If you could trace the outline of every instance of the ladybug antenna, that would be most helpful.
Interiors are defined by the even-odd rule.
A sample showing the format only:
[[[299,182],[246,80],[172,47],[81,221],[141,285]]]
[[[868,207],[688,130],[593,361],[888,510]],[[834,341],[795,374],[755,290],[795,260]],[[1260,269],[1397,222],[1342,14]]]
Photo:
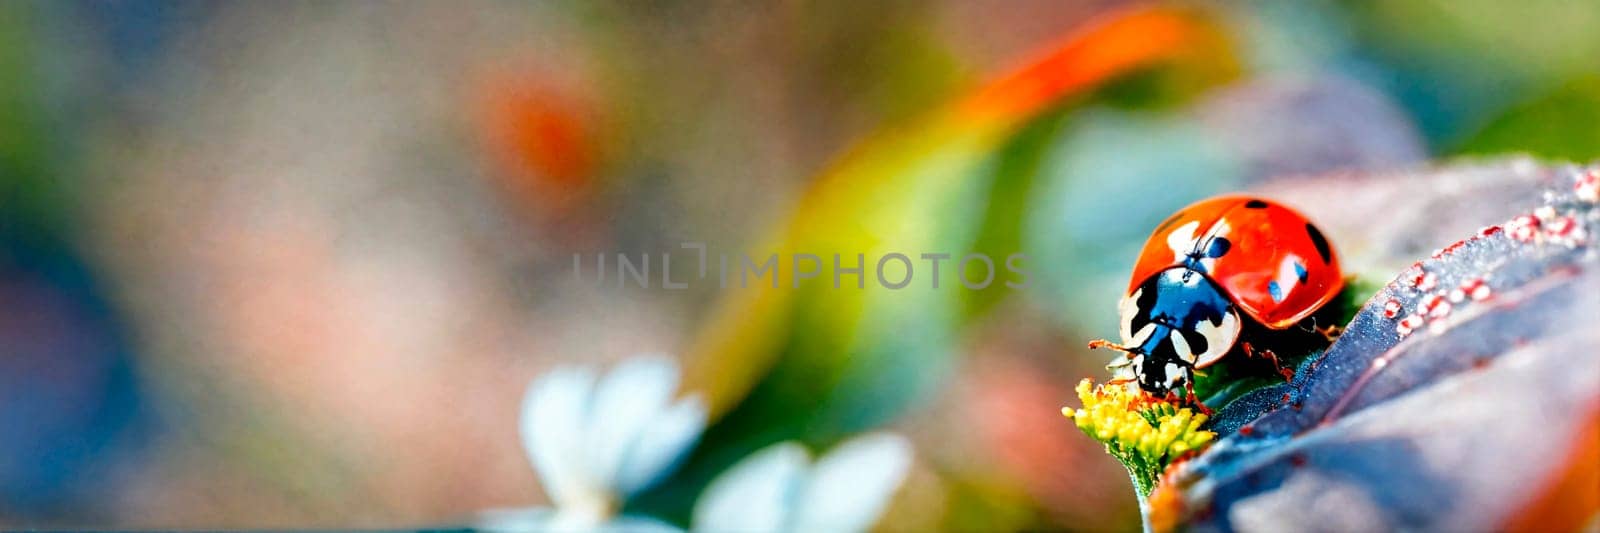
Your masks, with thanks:
[[[1092,349],[1107,348],[1124,353],[1130,359],[1143,353],[1140,349],[1136,347],[1132,348],[1113,343],[1103,339],[1098,339],[1088,342],[1088,348]]]

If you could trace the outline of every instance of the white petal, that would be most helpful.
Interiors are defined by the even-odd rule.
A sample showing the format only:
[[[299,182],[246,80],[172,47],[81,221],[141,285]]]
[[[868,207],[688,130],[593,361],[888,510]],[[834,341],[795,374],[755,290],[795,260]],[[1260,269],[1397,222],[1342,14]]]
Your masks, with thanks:
[[[667,405],[678,384],[679,375],[676,363],[670,359],[652,356],[626,359],[613,368],[596,386],[587,419],[588,428],[584,437],[586,443],[584,450],[588,457],[592,475],[602,487],[613,490],[629,451],[639,447],[638,438]]]
[[[622,533],[682,533],[683,529],[650,517],[625,515],[616,518],[602,526],[600,531]]]
[[[838,446],[815,463],[795,511],[795,517],[790,524],[791,531],[823,531],[840,532],[863,531],[876,522],[905,478],[912,461],[912,447],[905,438],[889,433],[879,433],[857,437]]]
[[[809,460],[807,452],[798,443],[784,442],[766,448],[750,456],[721,474],[709,484],[694,506],[691,530],[711,533],[734,532],[777,532],[783,529]]]
[[[553,508],[518,508],[516,509],[494,509],[482,511],[478,514],[477,522],[473,528],[484,531],[503,532],[527,532],[540,531],[547,529],[546,525],[554,514]]]
[[[594,378],[591,371],[581,368],[557,368],[538,379],[530,387],[524,398],[520,427],[524,446],[546,492],[557,506],[583,505],[603,488],[597,486],[590,473],[582,448],[584,423]]]
[[[625,515],[598,524],[586,525],[563,524],[556,510],[548,508],[520,508],[518,509],[493,509],[479,513],[477,523],[472,527],[476,530],[509,533],[517,532],[538,533],[572,531],[582,531],[588,533],[602,532],[681,533],[681,529],[653,518],[648,517]]]
[[[619,495],[630,496],[660,480],[674,469],[682,458],[698,440],[706,425],[708,413],[705,403],[696,395],[680,400],[654,418],[644,429],[626,455],[617,474],[615,487]]]

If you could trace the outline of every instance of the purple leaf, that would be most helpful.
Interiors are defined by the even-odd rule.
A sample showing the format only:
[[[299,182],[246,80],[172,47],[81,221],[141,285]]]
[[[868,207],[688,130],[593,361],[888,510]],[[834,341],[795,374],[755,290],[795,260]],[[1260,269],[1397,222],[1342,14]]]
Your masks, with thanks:
[[[1344,209],[1326,219],[1337,243],[1354,242],[1358,264],[1398,263],[1391,254],[1433,245],[1442,248],[1405,269],[1365,304],[1335,344],[1303,364],[1292,383],[1257,390],[1221,408],[1213,420],[1221,439],[1198,458],[1182,465],[1157,497],[1156,511],[1198,530],[1362,530],[1408,528],[1437,530],[1496,529],[1517,518],[1541,490],[1570,469],[1572,451],[1600,412],[1600,345],[1600,268],[1594,238],[1600,231],[1600,209],[1584,187],[1595,174],[1575,167],[1542,167],[1516,162],[1442,169],[1386,179],[1344,180],[1346,193],[1328,195],[1305,210],[1322,223],[1322,210]],[[1391,228],[1394,218],[1413,219],[1416,213],[1430,213],[1454,231],[1469,223],[1485,228],[1458,233],[1467,238],[1454,243],[1440,238],[1433,224]],[[1329,186],[1327,180],[1291,184],[1272,194],[1285,200]],[[1342,198],[1366,198],[1367,202],[1345,203]]]

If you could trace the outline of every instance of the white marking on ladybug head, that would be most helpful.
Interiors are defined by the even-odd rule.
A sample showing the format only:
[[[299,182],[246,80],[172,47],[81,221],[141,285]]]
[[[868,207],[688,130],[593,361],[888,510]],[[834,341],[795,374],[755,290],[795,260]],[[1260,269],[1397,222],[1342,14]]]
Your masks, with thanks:
[[[1136,290],[1119,301],[1118,307],[1120,323],[1120,335],[1124,346],[1131,346],[1134,331],[1131,331],[1132,322],[1139,312],[1137,302],[1139,297],[1142,293],[1143,289],[1136,289]]]
[[[1154,333],[1156,328],[1156,324],[1148,323],[1130,338],[1126,339],[1125,346],[1132,348],[1143,345]]]
[[[1166,381],[1164,383],[1166,389],[1171,390],[1176,388],[1176,384],[1179,379],[1184,376],[1184,369],[1175,363],[1167,363],[1165,366]]]
[[[1193,352],[1187,341],[1183,336],[1182,332],[1178,330],[1171,330],[1169,337],[1177,356],[1190,364],[1194,364],[1196,360],[1196,356]]]
[[[1221,359],[1233,346],[1240,334],[1241,326],[1236,310],[1230,307],[1222,318],[1220,324],[1213,324],[1209,321],[1203,320],[1199,321],[1194,328],[1206,341],[1206,348],[1204,352],[1195,355],[1192,360],[1197,368],[1204,368]]]

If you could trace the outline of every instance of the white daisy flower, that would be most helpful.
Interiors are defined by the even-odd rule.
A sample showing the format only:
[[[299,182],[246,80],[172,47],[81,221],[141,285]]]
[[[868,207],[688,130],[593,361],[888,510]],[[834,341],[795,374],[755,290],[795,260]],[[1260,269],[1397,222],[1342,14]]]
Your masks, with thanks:
[[[692,530],[699,532],[803,532],[818,531],[841,532],[864,531],[878,520],[907,474],[912,458],[912,447],[906,439],[890,433],[876,433],[858,437],[841,444],[814,462],[804,447],[794,442],[779,443],[759,451],[724,472],[710,483],[693,508]]]
[[[673,400],[679,381],[679,369],[673,360],[658,355],[626,359],[597,381],[592,368],[560,367],[535,380],[524,397],[520,426],[524,447],[554,508],[511,509],[485,512],[479,527],[490,531],[677,531],[675,527],[650,517],[618,516],[624,501],[673,472],[682,456],[695,444],[706,426],[707,407],[697,395]]]

